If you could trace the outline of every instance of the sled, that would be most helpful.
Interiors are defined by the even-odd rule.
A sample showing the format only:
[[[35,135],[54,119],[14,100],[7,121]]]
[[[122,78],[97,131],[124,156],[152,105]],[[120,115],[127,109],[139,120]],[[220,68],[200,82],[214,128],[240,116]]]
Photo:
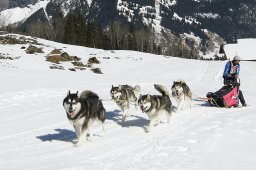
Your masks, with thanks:
[[[239,97],[239,91],[240,81],[238,78],[236,81],[232,81],[225,85],[219,90],[218,91],[213,93],[214,92],[208,92],[206,96],[208,100],[209,103],[213,106],[230,108],[233,107],[238,107],[239,105],[239,100],[238,95]]]

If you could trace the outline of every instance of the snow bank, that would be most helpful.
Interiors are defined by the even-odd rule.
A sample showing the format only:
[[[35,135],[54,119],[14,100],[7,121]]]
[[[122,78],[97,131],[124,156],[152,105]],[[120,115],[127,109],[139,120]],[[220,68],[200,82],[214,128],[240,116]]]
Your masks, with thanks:
[[[238,55],[244,60],[256,60],[256,39],[239,39],[237,44],[229,44],[224,47],[227,57],[231,59],[236,55]]]

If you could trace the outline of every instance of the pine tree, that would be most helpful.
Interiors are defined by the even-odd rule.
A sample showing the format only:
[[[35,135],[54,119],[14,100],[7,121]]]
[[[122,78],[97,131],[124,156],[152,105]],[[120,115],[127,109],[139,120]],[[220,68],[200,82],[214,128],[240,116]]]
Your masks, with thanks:
[[[73,14],[70,14],[67,16],[67,20],[64,31],[64,43],[75,44],[76,42],[76,33],[75,24],[76,26],[75,22],[75,18]]]
[[[127,31],[129,31],[128,35],[127,39],[128,37],[128,50],[137,50],[137,45],[136,41],[135,32],[134,24],[132,22],[129,26],[129,30]]]
[[[88,22],[87,25],[86,34],[86,38],[87,42],[86,40],[86,46],[91,47],[93,47],[92,43],[93,45],[93,27],[94,27],[92,23]]]
[[[86,25],[84,16],[80,13],[78,13],[78,15],[76,17],[76,44],[81,45],[86,45]]]

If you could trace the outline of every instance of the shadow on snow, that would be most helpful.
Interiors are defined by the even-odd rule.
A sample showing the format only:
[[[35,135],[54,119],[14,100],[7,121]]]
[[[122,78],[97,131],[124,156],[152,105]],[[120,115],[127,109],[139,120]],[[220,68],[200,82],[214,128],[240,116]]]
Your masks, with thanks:
[[[122,114],[120,110],[113,110],[115,111],[107,112],[106,115],[106,120],[111,120],[118,124],[119,126],[127,128],[132,127],[140,127],[144,129],[147,124],[148,126],[149,120],[139,116],[132,115],[128,117],[127,118],[125,122],[122,122]],[[60,141],[67,142],[75,143],[75,141],[77,138],[76,133],[73,131],[67,129],[63,129],[59,128],[57,129],[53,129],[57,132],[56,133],[52,133],[40,136],[36,136],[37,139],[39,139],[44,142]]]
[[[77,139],[76,133],[73,131],[65,129],[55,129],[56,133],[48,134],[40,136],[35,137],[37,138],[44,142],[51,142],[55,140],[56,141],[61,141],[74,143],[74,140]]]
[[[106,118],[107,120],[111,120],[118,124],[119,126],[127,128],[132,127],[140,127],[144,129],[145,129],[145,126],[148,125],[149,122],[150,121],[142,117],[134,115],[131,115],[126,118],[125,122],[122,122],[122,112],[119,110],[113,110],[115,111],[107,112],[106,114]]]

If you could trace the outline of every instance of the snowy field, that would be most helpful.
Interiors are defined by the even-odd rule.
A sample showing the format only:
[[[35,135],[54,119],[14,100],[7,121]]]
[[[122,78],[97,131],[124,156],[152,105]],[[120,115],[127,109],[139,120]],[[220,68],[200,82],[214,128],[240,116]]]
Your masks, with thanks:
[[[155,83],[166,85],[170,89],[173,81],[179,79],[185,79],[196,96],[205,97],[207,92],[218,90],[222,85],[222,75],[225,63],[221,61],[204,61],[188,60],[129,51],[106,51],[61,44],[38,39],[43,45],[44,54],[27,54],[21,49],[22,45],[0,45],[0,53],[21,58],[14,60],[0,60],[0,75],[1,79],[0,92],[0,111],[1,115],[0,124],[0,170],[15,170],[19,169],[30,170],[62,169],[69,170],[93,170],[97,169],[116,170],[147,170],[152,169],[167,170],[254,170],[256,166],[256,98],[256,91],[255,87],[256,79],[256,62],[241,62],[241,88],[250,107],[232,109],[211,107],[203,101],[194,100],[192,110],[188,108],[184,111],[172,113],[171,124],[167,124],[164,115],[161,119],[161,124],[153,128],[150,133],[145,133],[144,128],[149,121],[146,115],[139,110],[131,109],[131,115],[125,123],[121,123],[121,116],[120,109],[111,101],[109,92],[112,85],[126,84],[133,85],[140,85],[143,93],[157,94],[153,87]],[[81,147],[74,148],[72,143],[76,141],[75,131],[68,121],[62,105],[63,100],[69,90],[80,91],[87,89],[96,92],[104,101],[103,103],[107,111],[105,125],[106,133],[102,132],[101,127],[95,123],[93,127],[93,141],[84,143]],[[96,56],[101,62],[97,67],[102,68],[103,75],[93,73],[89,70],[73,72],[66,69],[71,67],[70,63],[64,63],[65,70],[49,70],[50,63],[45,61],[45,56],[55,48],[60,48],[72,55],[80,56],[85,63],[89,57]],[[173,105],[178,106],[172,97]]]
[[[256,60],[256,51],[255,47],[256,43],[256,39],[238,39],[236,44],[231,44],[225,45],[225,51],[227,55],[227,57],[232,59],[234,57],[232,56],[238,55],[244,60]]]

